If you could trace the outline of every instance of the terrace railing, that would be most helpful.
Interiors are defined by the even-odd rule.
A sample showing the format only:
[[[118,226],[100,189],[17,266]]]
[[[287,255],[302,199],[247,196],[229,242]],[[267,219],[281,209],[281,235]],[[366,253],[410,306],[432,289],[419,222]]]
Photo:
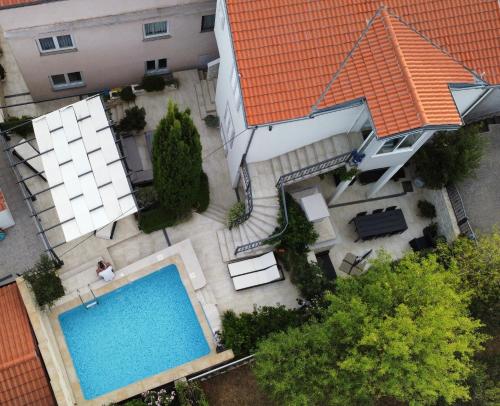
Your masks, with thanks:
[[[280,231],[268,237],[236,247],[234,255],[260,247],[271,243],[275,241],[285,232],[288,225],[288,215],[285,194],[285,185],[290,183],[323,173],[330,169],[340,166],[349,160],[353,153],[349,152],[328,159],[318,163],[281,175],[276,184],[276,188],[278,189],[284,221],[284,225]],[[249,215],[247,219],[251,216]]]
[[[469,222],[461,196],[458,189],[455,185],[451,184],[446,187],[447,191],[451,204],[453,208],[457,223],[461,233],[462,234],[473,240],[477,240],[475,234]]]

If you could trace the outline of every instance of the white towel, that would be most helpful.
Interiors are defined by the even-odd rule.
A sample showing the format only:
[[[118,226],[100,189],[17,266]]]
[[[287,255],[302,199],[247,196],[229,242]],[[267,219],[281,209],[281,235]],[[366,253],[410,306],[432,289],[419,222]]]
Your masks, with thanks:
[[[115,276],[112,266],[108,266],[106,269],[100,272],[99,271],[99,276],[103,278],[105,281],[109,281],[113,280]]]

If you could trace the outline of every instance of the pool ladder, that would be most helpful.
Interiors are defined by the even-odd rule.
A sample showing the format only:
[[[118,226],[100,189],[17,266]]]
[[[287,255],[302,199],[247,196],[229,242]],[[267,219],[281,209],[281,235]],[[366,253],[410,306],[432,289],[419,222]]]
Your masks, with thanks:
[[[90,286],[90,284],[86,285],[88,286],[89,290],[92,295],[93,299],[89,300],[88,302],[84,302],[84,301],[79,290],[78,288],[77,291],[79,297],[81,301],[83,306],[85,306],[86,309],[88,309],[98,304],[98,300]]]

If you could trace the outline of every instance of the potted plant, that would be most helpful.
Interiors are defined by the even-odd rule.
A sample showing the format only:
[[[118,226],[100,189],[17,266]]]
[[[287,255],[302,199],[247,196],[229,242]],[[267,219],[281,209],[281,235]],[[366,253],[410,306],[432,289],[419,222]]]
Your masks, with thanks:
[[[119,93],[120,99],[125,102],[134,102],[136,98],[136,96],[131,86],[125,86]]]
[[[420,216],[426,218],[432,219],[436,217],[436,209],[434,205],[428,201],[426,200],[419,200],[417,205],[419,210]]]
[[[209,114],[204,118],[205,124],[209,127],[214,128],[218,128],[219,126],[219,117],[215,115]]]
[[[164,89],[166,85],[164,78],[161,76],[149,75],[145,75],[142,80],[141,85],[142,88],[148,92],[160,91],[164,90]]]

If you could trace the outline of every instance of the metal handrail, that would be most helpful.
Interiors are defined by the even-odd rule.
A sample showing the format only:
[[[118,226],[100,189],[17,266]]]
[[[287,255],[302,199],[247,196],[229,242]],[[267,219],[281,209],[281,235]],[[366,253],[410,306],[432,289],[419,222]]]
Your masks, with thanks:
[[[253,201],[251,181],[246,160],[246,156],[243,156],[241,167],[241,171],[244,184],[245,202],[245,211],[243,215],[236,219],[233,223],[232,227],[237,226],[243,223],[250,218],[253,210]]]
[[[352,155],[352,152],[348,152],[309,166],[281,175],[276,184],[280,196],[282,212],[284,217],[284,225],[280,231],[268,237],[236,247],[234,254],[235,256],[239,253],[254,249],[267,244],[283,235],[288,226],[288,215],[286,203],[285,188],[286,184],[300,178],[318,173],[344,163],[348,161]]]
[[[463,201],[457,187],[453,184],[448,184],[446,188],[457,222],[459,228],[461,233],[466,236],[472,240],[476,240],[476,236],[468,220]]]

